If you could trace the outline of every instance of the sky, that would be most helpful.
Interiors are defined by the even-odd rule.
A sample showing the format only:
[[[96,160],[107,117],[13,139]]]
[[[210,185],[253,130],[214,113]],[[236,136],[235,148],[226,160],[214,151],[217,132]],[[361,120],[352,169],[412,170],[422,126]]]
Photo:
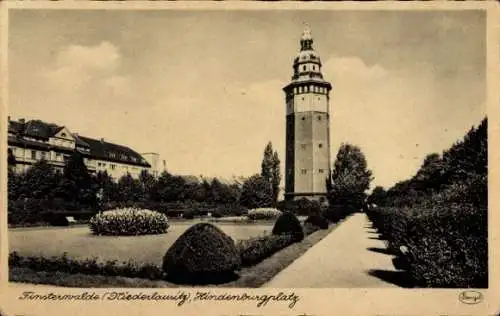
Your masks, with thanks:
[[[258,174],[265,145],[270,141],[278,152],[284,169],[285,135],[285,101],[282,89],[292,78],[292,61],[300,49],[299,40],[306,22],[310,27],[316,50],[322,58],[324,78],[333,84],[330,102],[331,124],[331,152],[334,159],[341,143],[347,142],[360,147],[374,176],[373,185],[388,187],[415,174],[427,154],[434,152],[440,153],[462,137],[486,115],[486,38],[485,13],[480,11],[433,11],[233,10],[159,10],[155,11],[109,10],[9,10],[9,114],[12,119],[38,119],[66,126],[73,132],[129,146],[139,152],[158,152],[171,173],[225,177]]]

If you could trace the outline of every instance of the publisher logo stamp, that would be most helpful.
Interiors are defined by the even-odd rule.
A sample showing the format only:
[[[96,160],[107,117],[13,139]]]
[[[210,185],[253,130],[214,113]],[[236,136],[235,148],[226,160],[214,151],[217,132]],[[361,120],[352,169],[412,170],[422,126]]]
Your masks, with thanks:
[[[460,292],[459,299],[462,303],[470,305],[477,304],[483,301],[483,294],[477,291],[469,290],[467,291]]]

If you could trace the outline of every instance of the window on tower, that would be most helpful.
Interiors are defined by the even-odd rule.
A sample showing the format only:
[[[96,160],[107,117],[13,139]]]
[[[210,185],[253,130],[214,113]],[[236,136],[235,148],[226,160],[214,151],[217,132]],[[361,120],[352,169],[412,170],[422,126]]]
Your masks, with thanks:
[[[320,147],[318,148],[322,148],[323,146],[323,144],[321,142],[318,146]]]
[[[307,173],[307,169],[301,169],[301,174],[306,174]]]
[[[306,67],[305,64],[302,68],[303,71],[306,71]]]
[[[324,169],[319,169],[318,171],[319,173],[323,173],[324,171]]]
[[[306,144],[301,144],[301,149],[304,150],[308,147],[307,146]]]

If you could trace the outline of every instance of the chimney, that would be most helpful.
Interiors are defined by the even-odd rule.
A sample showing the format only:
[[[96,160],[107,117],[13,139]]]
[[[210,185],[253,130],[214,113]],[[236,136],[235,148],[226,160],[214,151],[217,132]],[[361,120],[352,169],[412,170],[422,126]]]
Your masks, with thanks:
[[[8,122],[12,121],[11,120],[10,114],[8,117]]]
[[[101,143],[104,143],[104,138],[102,138],[100,139]]]
[[[20,118],[19,121],[19,123],[24,124],[25,123],[25,119],[24,118]]]

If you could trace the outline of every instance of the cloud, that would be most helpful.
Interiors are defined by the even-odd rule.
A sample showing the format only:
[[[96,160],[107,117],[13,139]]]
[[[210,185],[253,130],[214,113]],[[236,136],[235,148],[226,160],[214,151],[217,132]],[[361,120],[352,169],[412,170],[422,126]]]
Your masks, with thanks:
[[[126,78],[115,75],[120,65],[121,57],[118,47],[107,41],[104,41],[95,46],[68,45],[59,51],[53,63],[44,70],[42,75],[47,82],[62,93],[70,93],[81,92],[90,88],[96,89],[109,88],[113,90],[119,89],[126,92]]]

